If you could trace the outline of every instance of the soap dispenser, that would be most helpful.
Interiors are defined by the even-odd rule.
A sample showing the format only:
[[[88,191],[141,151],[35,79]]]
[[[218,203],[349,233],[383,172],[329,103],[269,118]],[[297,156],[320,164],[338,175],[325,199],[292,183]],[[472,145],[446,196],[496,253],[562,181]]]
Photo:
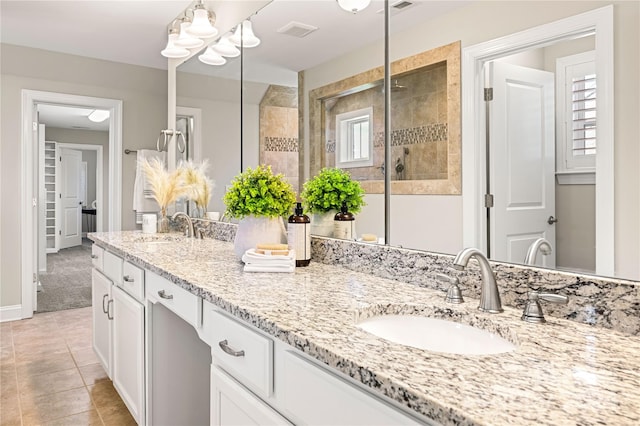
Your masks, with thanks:
[[[309,266],[311,254],[310,237],[310,218],[303,214],[303,209],[301,203],[297,202],[294,213],[288,219],[287,232],[289,249],[295,250],[296,260],[296,266]]]
[[[336,238],[352,240],[356,234],[355,229],[355,218],[353,214],[349,212],[347,206],[345,202],[343,202],[341,207],[341,211],[334,216],[334,238]]]

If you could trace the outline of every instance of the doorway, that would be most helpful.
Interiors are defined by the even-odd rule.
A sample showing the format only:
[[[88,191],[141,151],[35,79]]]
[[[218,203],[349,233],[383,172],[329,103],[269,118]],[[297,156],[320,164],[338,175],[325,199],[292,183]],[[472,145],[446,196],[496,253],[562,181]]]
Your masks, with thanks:
[[[613,6],[601,8],[463,49],[462,62],[462,114],[470,118],[464,121],[462,129],[463,139],[462,155],[463,169],[463,246],[479,247],[485,251],[487,247],[487,218],[485,205],[486,181],[485,171],[487,158],[484,134],[486,120],[483,93],[484,81],[482,72],[486,63],[502,57],[526,51],[532,48],[548,46],[560,40],[575,39],[591,35],[595,36],[596,80],[599,89],[597,109],[598,125],[598,150],[595,168],[595,239],[597,243],[595,250],[595,272],[599,275],[614,276],[614,244],[613,109],[605,107],[613,104]]]
[[[106,190],[107,220],[96,219],[96,231],[115,231],[121,228],[121,183],[122,177],[121,166],[122,130],[122,101],[113,99],[99,98],[29,90],[24,89],[22,93],[22,120],[23,124],[22,139],[22,212],[21,228],[22,244],[21,285],[22,289],[22,318],[30,318],[37,307],[38,260],[39,234],[40,222],[39,217],[38,186],[38,105],[53,105],[63,107],[85,108],[108,111],[110,118],[108,126],[108,176]]]

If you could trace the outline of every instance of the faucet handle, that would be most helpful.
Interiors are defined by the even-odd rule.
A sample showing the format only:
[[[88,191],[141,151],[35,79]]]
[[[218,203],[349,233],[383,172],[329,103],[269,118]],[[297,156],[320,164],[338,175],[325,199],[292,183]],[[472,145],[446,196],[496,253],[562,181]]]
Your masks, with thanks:
[[[441,273],[436,274],[436,279],[440,282],[447,283],[451,284],[447,290],[447,294],[445,297],[445,301],[449,303],[455,304],[459,304],[464,302],[459,285],[459,281],[457,277],[451,277]]]
[[[528,299],[525,306],[521,319],[527,322],[534,323],[542,323],[546,322],[543,313],[542,308],[539,301],[541,300],[552,303],[559,304],[568,304],[568,297],[564,295],[549,293],[539,293],[535,291],[531,291],[528,295]]]

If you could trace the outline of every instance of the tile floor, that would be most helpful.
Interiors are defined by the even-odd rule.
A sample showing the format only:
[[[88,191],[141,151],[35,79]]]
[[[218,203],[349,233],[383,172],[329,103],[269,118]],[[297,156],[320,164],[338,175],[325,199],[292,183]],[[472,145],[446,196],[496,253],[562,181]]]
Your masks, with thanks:
[[[0,425],[106,425],[136,425],[134,421],[92,350],[92,328],[91,307],[47,313],[35,314],[32,319],[0,323]]]

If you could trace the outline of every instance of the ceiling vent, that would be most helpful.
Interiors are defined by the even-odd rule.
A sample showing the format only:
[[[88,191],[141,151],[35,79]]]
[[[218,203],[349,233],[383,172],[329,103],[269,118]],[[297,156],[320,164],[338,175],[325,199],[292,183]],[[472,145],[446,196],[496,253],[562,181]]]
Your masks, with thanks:
[[[277,32],[283,34],[299,38],[302,38],[317,30],[318,28],[314,26],[293,21],[284,26],[277,30]]]
[[[415,4],[415,3],[405,0],[401,0],[395,2],[390,5],[390,15],[392,16],[408,9],[416,5]],[[381,9],[377,11],[377,13],[382,14],[384,13],[384,9]]]

